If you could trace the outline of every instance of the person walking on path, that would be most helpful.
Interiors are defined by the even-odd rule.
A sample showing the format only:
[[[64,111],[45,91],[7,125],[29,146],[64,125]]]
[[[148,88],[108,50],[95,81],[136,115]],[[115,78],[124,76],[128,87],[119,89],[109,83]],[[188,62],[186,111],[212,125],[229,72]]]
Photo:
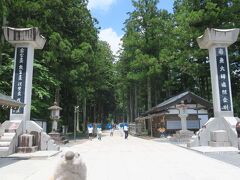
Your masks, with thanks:
[[[122,122],[119,126],[120,132],[121,137],[123,137],[124,131],[124,124]]]
[[[240,122],[237,122],[236,127],[237,134],[238,140],[238,148],[240,151]]]
[[[114,130],[112,124],[110,127],[110,136],[113,136],[113,132]]]
[[[125,136],[125,139],[129,138],[128,137],[128,124],[126,122],[123,127],[124,132]]]
[[[93,128],[92,124],[89,124],[88,127],[88,137],[91,141],[93,137]]]
[[[102,134],[102,132],[101,125],[98,125],[97,130],[97,136],[98,140],[101,140]]]

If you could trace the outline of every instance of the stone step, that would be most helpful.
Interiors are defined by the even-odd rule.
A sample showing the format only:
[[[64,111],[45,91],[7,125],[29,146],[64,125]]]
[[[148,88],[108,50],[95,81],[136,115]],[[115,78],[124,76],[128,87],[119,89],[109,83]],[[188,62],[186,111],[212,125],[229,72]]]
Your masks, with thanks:
[[[9,149],[9,147],[0,147],[0,151],[5,151]]]
[[[29,153],[36,152],[38,150],[38,146],[34,146],[30,147],[17,147],[17,152],[25,153]]]
[[[14,136],[1,136],[0,139],[1,143],[3,141],[7,142],[5,141],[12,141],[12,140]]]
[[[17,133],[3,133],[3,136],[13,136]]]
[[[0,147],[9,147],[11,143],[10,141],[0,141]]]
[[[5,129],[5,132],[8,133],[16,133],[16,129]]]

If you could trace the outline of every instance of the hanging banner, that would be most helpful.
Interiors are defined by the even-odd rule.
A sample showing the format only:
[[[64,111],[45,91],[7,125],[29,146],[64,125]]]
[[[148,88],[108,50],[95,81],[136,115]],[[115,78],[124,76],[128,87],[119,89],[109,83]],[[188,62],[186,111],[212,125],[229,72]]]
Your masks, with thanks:
[[[27,48],[25,47],[17,47],[15,61],[16,59],[15,68],[14,86],[13,95],[13,99],[19,102],[24,103],[25,91],[26,77],[27,59]],[[19,109],[14,110],[13,108],[12,113],[13,114],[23,114],[24,110],[24,107],[20,107]]]
[[[231,111],[232,109],[231,101],[230,96],[230,90],[229,85],[230,87],[229,80],[229,76],[228,78],[229,72],[228,74],[227,59],[226,51],[225,47],[218,47],[220,48],[216,48],[216,57],[217,63],[218,81],[219,87],[220,105],[221,111]]]

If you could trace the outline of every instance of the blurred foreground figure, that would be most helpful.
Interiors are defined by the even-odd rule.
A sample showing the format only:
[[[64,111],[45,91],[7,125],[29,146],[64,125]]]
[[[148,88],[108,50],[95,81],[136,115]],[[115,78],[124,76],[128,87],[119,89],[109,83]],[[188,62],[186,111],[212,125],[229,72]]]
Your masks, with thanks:
[[[86,180],[87,174],[87,168],[85,164],[78,153],[75,153],[71,151],[67,151],[64,155],[62,155],[60,160],[57,165],[56,170],[55,169],[53,180]]]

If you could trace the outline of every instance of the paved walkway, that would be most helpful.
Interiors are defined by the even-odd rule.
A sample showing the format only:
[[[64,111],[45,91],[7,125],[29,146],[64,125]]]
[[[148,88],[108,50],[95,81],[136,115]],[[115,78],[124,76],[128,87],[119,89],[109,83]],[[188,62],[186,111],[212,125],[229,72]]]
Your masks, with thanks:
[[[189,150],[167,143],[162,143],[149,140],[146,140],[130,136],[128,140],[124,140],[121,136],[115,134],[114,137],[109,137],[109,134],[105,134],[101,142],[96,139],[79,144],[75,143],[70,147],[64,147],[62,151],[71,150],[79,152],[86,162],[88,170],[88,180],[159,180],[163,179],[172,180],[230,180],[237,179],[240,175],[240,168],[206,156],[202,154]],[[56,156],[47,158],[24,160],[14,160],[4,159],[6,160],[0,159],[0,180],[47,180],[53,171],[60,154]]]

